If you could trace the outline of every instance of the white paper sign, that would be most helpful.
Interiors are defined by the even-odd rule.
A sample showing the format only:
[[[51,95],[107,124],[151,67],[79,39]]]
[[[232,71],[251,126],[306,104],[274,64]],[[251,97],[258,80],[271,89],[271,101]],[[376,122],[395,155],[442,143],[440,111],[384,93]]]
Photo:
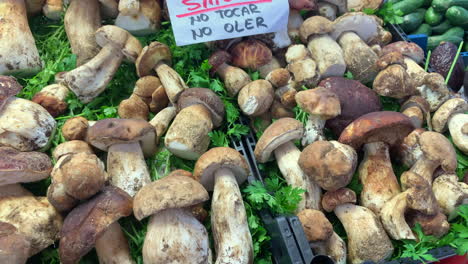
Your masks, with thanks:
[[[288,0],[166,0],[168,7],[172,26],[177,44],[179,46],[210,41],[260,34],[275,32],[287,29],[287,25],[289,13],[289,7]]]

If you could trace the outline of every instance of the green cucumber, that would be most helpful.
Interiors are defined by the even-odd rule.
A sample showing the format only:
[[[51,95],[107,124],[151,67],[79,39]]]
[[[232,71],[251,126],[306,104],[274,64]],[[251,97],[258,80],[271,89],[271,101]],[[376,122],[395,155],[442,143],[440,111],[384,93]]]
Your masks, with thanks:
[[[432,7],[438,12],[444,12],[449,8],[453,6],[458,6],[466,8],[468,8],[468,0],[433,0],[432,3]]]
[[[468,10],[462,7],[458,6],[453,6],[446,10],[446,16],[452,25],[465,27],[468,26]]]
[[[432,29],[430,25],[426,24],[421,24],[416,30],[410,33],[411,35],[424,34],[428,36],[430,36],[432,33]]]
[[[425,9],[418,9],[414,12],[403,16],[403,21],[400,25],[401,28],[406,32],[411,32],[417,29],[423,22],[425,13]]]
[[[394,11],[395,10],[401,10],[404,16],[411,13],[422,6],[425,0],[403,0],[401,1],[393,4]]]
[[[441,23],[443,19],[443,14],[437,12],[431,7],[429,8],[428,8],[425,14],[425,22],[430,25],[433,26],[435,26]]]
[[[453,27],[441,35],[431,36],[428,39],[428,50],[431,50],[438,46],[441,42],[445,41],[446,42],[450,42],[456,45],[459,45],[463,40],[464,32],[463,28],[459,27]]]
[[[443,22],[436,26],[432,27],[432,32],[435,34],[442,34],[444,33],[448,30],[453,27],[449,20],[444,20]]]

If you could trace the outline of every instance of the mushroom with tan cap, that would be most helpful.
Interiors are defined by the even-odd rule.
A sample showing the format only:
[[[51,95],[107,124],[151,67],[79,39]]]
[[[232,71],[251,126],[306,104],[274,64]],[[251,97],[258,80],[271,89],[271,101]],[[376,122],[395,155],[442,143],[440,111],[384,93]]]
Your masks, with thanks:
[[[64,4],[62,0],[46,0],[46,1],[42,9],[43,12],[46,17],[53,20],[60,20],[62,15],[64,12]]]
[[[215,128],[219,127],[221,125],[224,118],[225,112],[224,104],[219,96],[211,90],[206,88],[191,88],[187,89],[180,94],[179,99],[177,103],[177,109],[179,112],[183,109],[192,105],[199,104],[205,106],[209,110],[213,124]]]
[[[137,73],[140,78],[149,75],[151,75],[156,72],[162,84],[169,99],[173,104],[177,102],[178,97],[183,90],[188,88],[187,86],[179,74],[170,67],[171,63],[171,54],[168,46],[159,42],[151,42],[148,46],[144,47],[137,59],[136,62]]]
[[[310,50],[312,57],[317,64],[319,73],[322,78],[326,78],[332,76],[343,76],[345,72],[346,68],[343,51],[336,41],[329,35],[327,34],[333,32],[333,25],[331,21],[321,16],[313,16],[304,21],[305,22],[301,25],[300,32],[301,38],[304,43],[308,43],[308,49]]]
[[[8,223],[0,222],[0,263],[24,264],[27,260],[30,255],[30,251],[31,243],[25,236],[19,233],[16,227]]]
[[[134,263],[130,256],[128,248],[128,242],[120,240],[107,240],[105,239],[114,237],[107,232],[119,232],[118,220],[122,217],[129,216],[132,212],[132,199],[125,191],[113,186],[107,186],[98,194],[91,199],[73,209],[67,216],[64,221],[60,236],[59,255],[61,263],[66,264],[76,263],[97,245],[106,245],[106,247],[96,247],[97,253],[100,259],[105,259],[110,263],[122,263],[129,264]],[[119,252],[113,252],[109,247],[110,244],[114,245],[118,243]]]
[[[310,209],[305,209],[297,215],[303,227],[306,237],[315,253],[316,254],[328,255],[334,260],[336,264],[346,264],[346,243],[333,231],[333,227],[327,218],[321,211]]]
[[[108,173],[111,185],[117,186],[133,197],[142,187],[151,181],[145,158],[153,155],[156,151],[156,132],[153,126],[146,121],[133,119],[118,119],[112,118],[99,121],[88,129],[87,139],[88,143],[101,150],[108,152],[107,159],[107,163]]]
[[[414,211],[407,214],[406,218],[410,226],[414,228],[419,223],[424,234],[428,236],[434,236],[440,238],[447,234],[450,228],[450,224],[447,220],[447,217],[443,213],[439,212],[434,215],[427,215],[423,214]]]
[[[134,61],[141,51],[141,45],[138,40],[126,31],[118,27],[110,25],[106,25],[98,29],[95,34],[95,39],[98,45],[102,48],[98,54],[84,64],[65,74],[65,83],[77,96],[80,101],[87,104],[104,91],[106,87],[113,77],[124,57]]]
[[[288,64],[287,68],[291,73],[294,81],[294,85],[297,87],[304,85],[308,87],[312,87],[316,86],[320,78],[315,61],[311,58],[311,54],[305,46],[301,44],[297,44],[289,47],[285,55],[286,60]],[[296,87],[292,87],[289,89],[293,89]]]
[[[129,98],[121,101],[118,108],[118,113],[120,118],[129,119],[133,119],[148,120],[149,114],[149,109],[147,104],[138,96],[134,94],[132,94]]]
[[[398,61],[390,60],[383,62],[384,59],[386,60],[387,58],[381,58],[377,63],[377,64],[381,63],[380,67],[385,67],[378,73],[373,82],[372,89],[380,95],[395,98],[400,99],[416,94],[417,92],[415,89],[413,81],[408,73],[407,73],[405,64],[401,65]]]
[[[452,218],[458,207],[464,204],[468,204],[468,184],[463,182],[459,182],[458,176],[453,174],[444,174],[444,175],[437,177],[434,181],[432,185],[432,189],[442,212],[450,218]]]
[[[0,74],[0,111],[11,97],[15,96],[21,91],[23,87],[19,84],[15,78],[11,76],[1,76]]]
[[[232,96],[236,96],[241,89],[245,86],[252,81],[249,75],[241,68],[229,65],[231,61],[232,57],[228,52],[220,50],[212,54],[210,58],[209,57],[209,62],[212,67],[210,71],[212,74],[217,73],[223,81],[229,95]]]
[[[468,154],[468,146],[467,142],[468,134],[468,115],[464,114],[468,109],[468,103],[464,99],[460,98],[454,98],[447,101],[439,107],[439,109],[434,113],[432,122],[434,131],[442,133],[449,129],[454,143],[459,149]]]
[[[240,90],[237,100],[240,108],[243,113],[249,116],[257,116],[261,115],[266,112],[267,112],[273,102],[274,96],[274,91],[271,83],[265,80],[260,79],[249,83]]]
[[[39,181],[48,177],[52,170],[52,163],[50,159],[46,154],[38,152],[21,152],[15,149],[8,147],[0,147],[0,185],[6,185],[16,183],[22,183]]]
[[[298,206],[297,212],[307,209],[311,209],[320,210],[320,205],[321,189],[316,183],[308,178],[301,169],[298,162],[301,154],[300,150],[294,145],[293,141],[300,139],[303,135],[304,131],[302,123],[292,118],[282,118],[271,124],[264,132],[256,145],[254,154],[257,162],[264,163],[269,161],[273,152],[276,158],[279,169],[289,185],[306,190],[301,196],[301,201]]]
[[[62,127],[61,131],[63,136],[67,141],[76,140],[84,140],[86,139],[87,131],[90,125],[87,119],[83,117],[78,116],[67,120]]]
[[[9,0],[5,0],[0,3],[0,16],[2,19],[2,35],[0,38],[0,49],[2,52],[2,56],[0,56],[0,75],[9,75],[28,76],[33,75],[39,72],[43,65],[36,46],[34,38],[29,28],[25,4],[25,1]]]
[[[332,192],[328,192],[323,196],[322,203],[324,209],[328,212],[333,211],[345,228],[348,240],[347,248],[348,252],[349,262],[353,264],[360,264],[366,261],[380,262],[388,258],[392,255],[394,249],[392,244],[377,216],[370,210],[366,207],[355,205],[356,200],[356,196],[354,192],[345,188]]]
[[[123,3],[119,2],[119,10],[120,12],[115,21],[115,25],[124,29],[137,36],[142,36],[152,34],[157,32],[160,27],[161,15],[161,8],[158,1],[150,0],[138,0],[140,1],[132,0],[128,1],[124,0]],[[133,2],[129,4],[139,3],[139,6],[129,6],[125,7],[124,5],[128,4],[128,2]],[[138,12],[134,13],[135,9]]]
[[[115,19],[118,15],[119,11],[118,8],[119,0],[99,0],[100,6],[100,11],[101,15],[104,20],[109,19]]]
[[[66,12],[64,20],[65,29],[72,51],[72,53],[77,55],[77,66],[81,66],[94,58],[99,52],[99,47],[95,39],[95,33],[101,26],[101,20],[99,4],[98,0],[71,0]]]
[[[69,94],[69,89],[65,86],[61,84],[53,84],[43,87],[40,92],[36,93],[32,99],[32,101],[42,106],[54,117],[56,117],[62,114],[67,110],[68,106],[66,99]]]
[[[203,154],[196,162],[194,172],[194,177],[209,191],[213,191],[211,209],[211,223],[215,245],[216,257],[216,263],[223,263],[244,264],[253,263],[253,247],[252,240],[247,221],[247,217],[239,187],[247,178],[249,171],[247,162],[243,156],[234,149],[223,147],[218,147],[210,150]]]
[[[337,95],[330,90],[322,87],[319,87],[314,89],[298,92],[295,97],[297,103],[299,107],[309,114],[305,129],[304,135],[302,139],[302,145],[306,146],[318,140],[325,140],[323,129],[324,129],[326,121],[335,117],[341,114],[341,110],[340,101]]]
[[[422,133],[426,132],[426,130],[421,128],[417,128],[407,135],[400,144],[396,146],[393,150],[397,159],[407,167],[412,167],[417,160],[421,158],[423,154],[419,142],[419,138]]]
[[[167,106],[168,100],[167,96],[165,94],[164,88],[161,83],[158,77],[152,76],[145,76],[140,78],[139,78],[135,84],[134,91],[133,89],[133,94],[137,95],[141,99],[150,107],[151,103],[156,100],[159,101],[165,101],[163,102],[155,102],[160,104],[159,110]],[[162,88],[165,98],[161,96],[161,97],[152,95],[160,88]],[[156,113],[159,111],[153,111]]]
[[[400,192],[400,187],[393,170],[389,152],[389,147],[400,143],[414,128],[409,118],[401,113],[395,112],[384,111],[382,112],[375,112],[364,115],[352,122],[340,135],[339,142],[349,145],[358,150],[363,146],[365,156],[359,167],[359,178],[363,185],[363,189],[361,193],[361,204],[370,209],[378,216],[383,205],[393,197]]]
[[[56,122],[52,116],[41,106],[28,100],[14,97],[10,97],[5,103],[2,109],[0,109],[0,146],[5,146],[14,148],[20,151],[33,151],[37,150],[44,151],[49,147],[56,128]]]
[[[467,152],[468,154],[468,115],[466,114],[457,114],[453,116],[453,117],[449,122],[449,129],[453,142],[457,147],[459,149],[466,154]]]
[[[133,209],[135,216],[139,221],[151,215],[143,247],[143,259],[144,263],[210,263],[211,261],[208,233],[204,226],[191,214],[189,207],[208,200],[209,196],[204,187],[197,181],[187,176],[167,176],[151,183],[142,188],[135,196]]]
[[[428,126],[429,130],[432,130],[432,125],[430,109],[429,103],[421,96],[412,96],[402,104],[400,110],[402,113],[410,118],[415,128],[421,128],[425,122]]]

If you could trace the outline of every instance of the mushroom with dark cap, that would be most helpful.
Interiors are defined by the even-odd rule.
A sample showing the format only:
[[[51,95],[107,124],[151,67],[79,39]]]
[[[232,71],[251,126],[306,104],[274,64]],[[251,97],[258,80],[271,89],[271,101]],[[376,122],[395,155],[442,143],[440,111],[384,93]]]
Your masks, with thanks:
[[[24,264],[27,260],[30,255],[30,251],[31,243],[24,235],[19,233],[16,227],[8,223],[4,222],[0,222],[0,263],[13,264]]]
[[[382,112],[375,112],[364,115],[352,122],[340,135],[339,142],[349,145],[358,150],[364,145],[365,156],[359,167],[359,177],[363,185],[363,190],[361,193],[361,201],[362,205],[370,209],[378,216],[383,205],[401,191],[396,177],[393,171],[389,153],[389,147],[401,142],[414,128],[409,118],[401,113],[384,111]]]
[[[52,163],[50,159],[46,154],[37,152],[21,152],[15,149],[8,147],[0,147],[0,185],[6,185],[16,183],[22,183],[39,181],[48,177],[52,170]]]
[[[325,140],[324,131],[323,131],[326,121],[335,117],[341,114],[341,110],[340,101],[337,95],[330,90],[323,87],[319,87],[314,89],[298,92],[295,97],[297,103],[299,107],[309,114],[305,129],[304,135],[302,139],[302,145],[306,146],[318,140]]]
[[[84,64],[66,73],[64,82],[77,96],[82,103],[88,103],[104,91],[106,87],[113,77],[118,68],[125,57],[133,61],[139,54],[142,48],[138,40],[125,30],[112,25],[107,25],[98,29],[95,34],[96,43],[102,48],[96,56]]]
[[[355,193],[347,188],[343,188],[332,192],[328,192],[324,194],[322,201],[323,208],[328,212],[333,211],[345,228],[348,240],[348,252],[349,262],[353,264],[360,264],[366,261],[373,261],[377,263],[386,259],[392,255],[394,248],[379,219],[373,212],[366,207],[355,205],[356,199]]]
[[[237,100],[240,108],[243,113],[249,116],[257,116],[261,115],[266,112],[267,112],[273,102],[274,96],[274,91],[271,83],[265,80],[260,79],[249,83],[240,90]]]
[[[56,128],[56,122],[52,116],[41,106],[28,100],[14,97],[9,97],[0,112],[0,146],[5,146],[14,148],[20,151],[33,151],[37,150],[44,151],[49,147]]]
[[[199,104],[205,106],[209,110],[213,124],[215,128],[219,127],[221,125],[224,118],[225,112],[224,104],[219,96],[211,90],[206,88],[191,88],[187,89],[180,94],[179,99],[177,103],[177,109],[179,112],[183,109],[192,105]]]
[[[131,2],[139,4],[130,7],[130,6],[125,7],[121,2],[130,2],[125,0],[119,2],[119,10],[120,12],[115,21],[115,25],[129,31],[131,33],[136,36],[142,36],[156,33],[160,27],[161,15],[161,9],[160,5],[158,1],[150,0],[138,0],[140,1],[132,0]]]
[[[42,88],[40,92],[36,93],[32,99],[32,101],[42,106],[54,117],[56,117],[64,113],[67,109],[68,105],[66,99],[70,92],[68,88],[61,84],[52,84]]]
[[[108,152],[107,159],[107,164],[108,172],[111,184],[120,188],[133,197],[137,192],[140,189],[151,181],[145,158],[153,155],[156,151],[156,132],[153,126],[146,121],[133,119],[118,119],[112,118],[98,121],[88,131],[87,140],[90,144],[99,149]]]
[[[247,221],[247,217],[239,187],[247,178],[249,171],[248,165],[245,159],[240,153],[233,149],[225,147],[218,147],[210,150],[203,154],[195,164],[194,175],[208,191],[213,191],[211,209],[211,223],[215,245],[216,257],[216,263],[248,264],[253,262],[253,247],[252,240]]]
[[[357,81],[348,79],[341,77],[330,77],[320,82],[319,86],[327,88],[337,95],[339,99],[341,108],[341,114],[334,118],[327,120],[326,127],[331,129],[336,136],[339,136],[344,129],[353,121],[363,115],[372,112],[381,111],[381,106],[380,99],[374,91]]]
[[[189,207],[208,200],[209,196],[204,187],[197,181],[187,176],[167,176],[151,183],[142,188],[135,196],[133,209],[135,217],[139,220],[151,216],[148,225],[148,230],[146,234],[143,249],[143,261],[148,264],[165,263],[210,263],[211,261],[208,233],[204,226],[191,214]]]
[[[1,76],[0,74],[0,111],[4,106],[7,102],[10,97],[12,97],[16,95],[21,91],[23,87],[19,84],[15,78],[11,76]]]
[[[459,182],[458,176],[453,174],[444,174],[444,175],[437,177],[434,181],[432,185],[432,189],[442,212],[450,218],[454,217],[458,207],[464,204],[468,204],[468,184],[463,182]]]
[[[136,62],[137,73],[139,77],[150,75],[155,71],[160,79],[161,82],[169,99],[173,104],[177,102],[178,97],[183,90],[188,88],[187,86],[179,74],[170,67],[171,63],[171,54],[168,46],[159,42],[151,42],[148,46],[144,47],[140,55],[137,59]]]
[[[46,17],[53,20],[60,20],[64,11],[64,5],[63,0],[46,0],[42,9],[43,12]]]
[[[319,73],[322,78],[326,78],[332,76],[343,76],[345,72],[346,68],[343,51],[336,41],[329,35],[327,34],[333,32],[333,23],[329,20],[320,16],[313,16],[304,21],[305,22],[301,25],[300,32],[301,38],[304,43],[308,43],[308,49],[310,50],[312,57],[317,64]]]
[[[414,211],[409,213],[405,216],[408,222],[413,229],[418,223],[420,225],[422,230],[425,235],[430,236],[435,236],[436,238],[440,238],[447,234],[450,228],[450,224],[447,220],[447,217],[443,213],[439,212],[434,215],[426,215],[418,212]]]
[[[432,125],[430,109],[429,103],[421,96],[412,96],[402,104],[400,110],[402,113],[410,118],[415,128],[421,128],[424,123],[427,123],[429,130],[432,130]]]
[[[94,247],[98,240],[107,238],[106,232],[113,231],[110,227],[122,217],[129,216],[132,212],[132,199],[125,191],[113,186],[107,186],[98,194],[86,202],[81,204],[72,210],[67,216],[64,221],[60,236],[59,255],[61,263],[66,264],[76,263]],[[119,242],[113,240],[111,241],[106,241],[103,243],[112,244]],[[131,259],[129,252],[125,252],[129,259]],[[121,248],[125,251],[125,246]],[[129,263],[127,262],[118,262],[121,263]],[[98,255],[103,255],[98,252]]]
[[[296,211],[299,212],[305,209],[311,209],[320,210],[320,205],[321,189],[316,183],[308,178],[301,169],[298,162],[301,154],[300,150],[294,145],[293,141],[301,138],[304,130],[302,123],[292,118],[282,118],[271,124],[264,132],[256,145],[254,154],[257,162],[262,163],[268,162],[273,152],[276,158],[278,166],[283,176],[289,185],[306,190],[301,196],[301,201],[298,206]]]
[[[272,53],[270,49],[261,41],[252,39],[247,39],[249,40],[242,41],[234,45],[231,49],[230,53],[232,56],[232,64],[235,66],[246,69],[257,70],[262,66],[269,64],[273,59]]]
[[[249,83],[251,82],[250,76],[241,68],[229,65],[231,61],[231,55],[225,51],[220,50],[212,54],[210,58],[209,57],[209,62],[212,67],[211,72],[212,74],[217,73],[224,82],[227,91],[230,96],[236,96],[241,89]]]
[[[33,75],[39,72],[43,65],[38,52],[33,35],[30,30],[28,22],[25,4],[25,1],[11,0],[3,0],[0,4],[0,8],[1,26],[2,30],[0,40],[0,48],[1,52],[0,61],[0,75],[9,75],[28,76]]]

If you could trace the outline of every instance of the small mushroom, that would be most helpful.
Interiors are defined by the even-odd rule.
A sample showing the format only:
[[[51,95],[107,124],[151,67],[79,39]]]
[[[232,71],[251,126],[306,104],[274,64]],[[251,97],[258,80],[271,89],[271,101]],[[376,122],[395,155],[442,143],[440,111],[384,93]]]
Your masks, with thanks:
[[[0,263],[22,264],[26,263],[27,260],[30,255],[30,251],[31,243],[27,238],[27,237],[19,233],[16,227],[8,223],[4,222],[0,222]]]
[[[463,182],[459,182],[458,176],[453,174],[444,174],[444,175],[437,177],[434,181],[432,185],[432,189],[442,212],[449,217],[449,219],[454,217],[458,207],[464,204],[468,204],[468,184]]]
[[[112,118],[110,119],[104,119],[97,122],[88,130],[87,140],[90,144],[99,149],[108,152],[107,159],[107,167],[111,185],[117,186],[133,197],[143,186],[151,182],[150,175],[145,161],[145,157],[153,156],[156,151],[156,132],[153,126],[146,121],[133,119],[118,119]]]
[[[199,104],[205,106],[209,110],[213,124],[214,128],[221,126],[224,118],[225,112],[224,105],[220,97],[215,93],[211,90],[206,88],[191,88],[187,89],[180,94],[179,99],[177,103],[177,109],[179,112],[183,109],[192,105]]]
[[[56,126],[56,122],[52,116],[41,106],[28,100],[14,97],[9,97],[0,112],[0,146],[5,146],[14,148],[20,151],[25,151],[46,150],[49,146],[54,134]]]
[[[404,114],[410,118],[415,128],[421,128],[424,123],[427,123],[429,130],[432,130],[432,124],[430,112],[430,107],[427,101],[423,97],[419,96],[412,96],[401,105],[400,111]]]
[[[274,96],[274,91],[272,86],[270,82],[261,79],[251,82],[243,87],[239,93],[238,98],[238,103],[240,108],[243,113],[249,116],[258,116],[266,112],[270,107],[273,102]]]
[[[156,114],[163,109],[169,105],[169,99],[166,93],[165,88],[161,85],[156,88],[156,90],[152,93],[151,97],[151,101],[149,105],[150,109],[151,112]]]
[[[169,47],[159,42],[151,42],[149,46],[144,47],[137,59],[136,62],[137,73],[140,78],[149,75],[151,75],[155,70],[162,84],[169,99],[173,104],[177,102],[178,97],[183,90],[188,88],[187,86],[179,74],[170,67],[171,57]]]
[[[22,89],[23,88],[17,81],[14,77],[10,76],[1,76],[0,74],[0,112],[7,102],[9,98],[14,96],[18,94]]]
[[[418,174],[410,171],[406,171],[400,176],[400,180],[401,184],[403,190],[407,190],[413,188],[415,191],[408,193],[408,197],[407,202],[409,208],[422,214],[427,215],[434,215],[439,212],[439,208],[435,197],[433,192],[431,188],[431,183],[429,183],[423,178]]]
[[[6,75],[29,76],[33,75],[39,72],[43,65],[38,52],[33,35],[30,30],[28,22],[25,1],[9,0],[4,0],[0,9],[0,16],[2,19],[2,35],[0,39],[0,48],[2,56],[0,56],[0,75]]]
[[[76,263],[94,247],[98,240],[110,237],[104,233],[115,223],[122,217],[129,216],[132,212],[132,199],[127,193],[116,187],[112,186],[107,186],[98,194],[91,199],[81,204],[72,210],[67,216],[64,221],[60,236],[59,255],[61,263],[66,264]],[[114,244],[114,240],[109,241],[105,240],[100,243]],[[114,257],[119,257],[119,253]],[[98,252],[98,255],[104,255]],[[129,252],[126,253],[129,257]],[[121,263],[128,263],[126,262],[118,262]],[[102,249],[102,247],[96,249]]]
[[[385,96],[400,99],[416,94],[417,92],[415,89],[410,76],[402,65],[396,64],[392,64],[379,72],[373,82],[373,90],[382,96]]]
[[[460,98],[455,98],[448,100],[440,106],[434,114],[432,120],[432,127],[435,132],[443,133],[447,131],[450,121],[455,114],[464,113],[468,110],[468,103],[464,99]]]
[[[392,255],[394,249],[392,244],[377,216],[368,208],[352,204],[357,200],[354,192],[348,189],[340,189],[333,192],[328,192],[323,196],[322,203],[325,210],[329,211],[333,211],[345,228],[348,240],[348,252],[349,262],[353,264],[360,264],[366,261],[380,262],[388,258]]]
[[[50,159],[46,154],[37,152],[21,152],[15,149],[8,147],[0,147],[0,185],[6,185],[16,183],[22,183],[39,181],[48,177],[52,170],[52,163]]]
[[[63,1],[61,0],[46,0],[46,1],[42,9],[45,16],[50,19],[55,20],[60,20],[62,15],[64,12],[64,8]]]
[[[61,131],[63,136],[67,141],[76,140],[85,140],[89,126],[89,123],[87,119],[83,117],[78,116],[67,120],[62,127]]]
[[[324,131],[323,131],[326,121],[335,117],[341,114],[341,110],[340,101],[337,95],[330,90],[322,87],[298,92],[295,97],[297,103],[299,107],[309,114],[305,129],[304,135],[302,139],[302,145],[306,146],[318,140],[325,140]]]
[[[273,59],[272,53],[270,49],[262,42],[258,40],[248,39],[249,40],[242,41],[234,45],[231,49],[232,61],[233,65],[242,68],[247,69],[258,70],[262,66],[270,64]]]
[[[142,36],[156,33],[160,27],[161,15],[161,8],[158,1],[150,0],[130,0],[134,4],[139,2],[139,6],[130,6],[124,7],[122,3],[119,2],[119,10],[120,12],[115,21],[115,25],[124,29],[128,31],[132,34],[138,36]],[[122,2],[130,2],[126,0]],[[137,10],[136,14],[133,10]]]
[[[132,94],[129,98],[121,101],[118,108],[118,113],[120,118],[131,119],[133,119],[148,120],[149,114],[149,110],[148,106],[139,96]]]
[[[216,263],[253,263],[253,249],[252,238],[248,226],[247,217],[239,187],[247,178],[249,172],[247,163],[245,159],[240,153],[233,149],[224,147],[220,147],[211,149],[202,155],[196,162],[194,172],[194,177],[209,191],[213,191],[211,209],[211,223],[215,245],[216,256]]]
[[[153,99],[153,93],[162,85],[158,77],[152,76],[146,76],[139,78],[135,84],[134,88],[133,93],[146,103],[149,107]],[[162,106],[163,109],[166,106]],[[164,94],[165,96],[165,91]]]
[[[293,141],[302,138],[304,130],[301,122],[291,118],[283,118],[274,122],[264,131],[257,144],[254,152],[257,162],[262,163],[269,161],[273,151],[276,158],[278,166],[283,176],[289,185],[306,190],[301,196],[301,200],[296,211],[299,212],[305,209],[312,209],[319,210],[320,206],[321,188],[313,181],[308,179],[300,167],[298,162],[301,154],[300,150],[294,145]]]
[[[449,130],[453,140],[453,142],[457,147],[459,149],[466,154],[467,152],[468,154],[468,115],[466,114],[457,114],[453,116],[453,117],[449,122]]]
[[[287,69],[290,71],[296,87],[304,85],[308,87],[312,87],[316,86],[320,78],[320,75],[317,70],[317,66],[315,62],[311,57],[311,54],[305,46],[301,44],[296,44],[289,47],[285,55],[286,60],[288,63]],[[295,90],[293,86],[289,90]]]
[[[208,233],[205,228],[187,209],[191,206],[209,200],[209,194],[198,181],[186,176],[169,176],[151,183],[142,188],[135,196],[133,209],[135,216],[138,220],[151,216],[148,224],[148,228],[143,246],[143,259],[144,263],[211,263],[211,255],[209,244]]]
[[[436,73],[427,73],[423,79],[421,85],[416,87],[422,97],[424,97],[429,104],[431,112],[435,111],[446,101],[450,98],[450,93],[445,83],[445,79],[440,74]]]
[[[251,78],[245,71],[238,67],[232,66],[227,63],[231,63],[231,55],[225,51],[220,51],[214,52],[209,59],[210,66],[212,66],[211,73],[217,73],[224,82],[227,91],[230,96],[236,96],[241,89],[249,83],[251,82]]]
[[[363,185],[363,189],[361,193],[361,204],[370,209],[378,216],[384,204],[397,194],[400,193],[400,187],[393,171],[389,153],[389,147],[400,143],[414,128],[409,118],[401,113],[395,112],[384,111],[366,114],[357,119],[346,128],[340,136],[339,142],[349,145],[358,150],[364,144],[364,150],[365,156],[359,167],[359,178]]]
[[[68,106],[66,99],[69,93],[69,91],[67,87],[61,84],[52,84],[47,86],[46,86],[32,98],[32,101],[42,106],[54,117],[56,117],[62,114],[67,110]]]
[[[435,236],[436,238],[440,238],[447,234],[450,228],[450,224],[447,220],[447,218],[444,214],[440,212],[435,215],[427,215],[416,212],[412,212],[407,214],[406,218],[411,227],[415,227],[417,223],[421,225],[422,230],[425,235],[430,236]]]

